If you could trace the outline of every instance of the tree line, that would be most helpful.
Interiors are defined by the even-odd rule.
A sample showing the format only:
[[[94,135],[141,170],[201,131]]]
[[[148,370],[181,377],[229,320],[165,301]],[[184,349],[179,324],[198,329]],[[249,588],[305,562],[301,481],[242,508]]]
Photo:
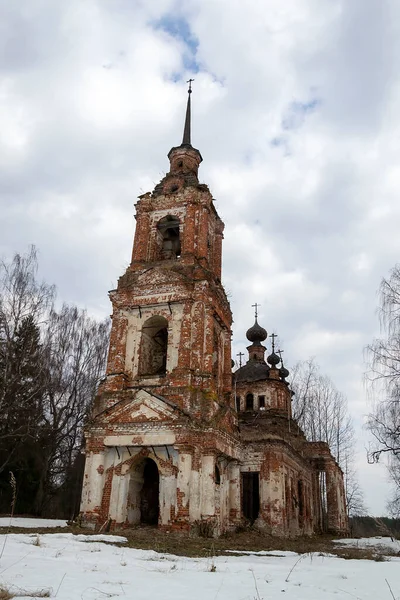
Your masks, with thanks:
[[[366,420],[366,426],[372,435],[372,441],[367,453],[368,462],[385,461],[392,490],[391,495],[387,503],[387,510],[392,519],[400,519],[400,263],[390,271],[389,277],[382,279],[379,289],[379,301],[378,312],[381,329],[381,336],[374,339],[366,348],[366,386],[371,399],[370,410]],[[296,393],[293,404],[294,415],[310,441],[321,440],[326,441],[344,473],[346,494],[349,514],[354,517],[366,514],[362,491],[358,483],[354,460],[354,429],[348,412],[346,399],[326,376],[322,375],[314,360],[298,363],[293,372],[293,388]]]
[[[380,301],[378,311],[380,319],[382,336],[373,340],[366,350],[368,365],[366,377],[367,384],[372,397],[372,410],[368,417],[367,425],[373,437],[373,441],[369,449],[368,457],[371,462],[377,462],[384,458],[388,467],[388,471],[392,486],[392,495],[388,503],[388,509],[392,517],[400,518],[400,265],[396,265],[390,273],[389,277],[382,279],[379,291]]]
[[[99,380],[104,371],[109,335],[109,319],[99,322],[88,316],[85,310],[65,304],[57,308],[55,287],[38,280],[38,262],[36,250],[33,246],[26,255],[16,254],[10,262],[0,262],[0,512],[9,512],[11,499],[10,472],[14,474],[17,484],[16,513],[43,516],[73,517],[79,509],[79,504],[84,458],[82,454],[83,427],[89,413]]]
[[[363,492],[358,481],[355,462],[355,433],[346,398],[342,393],[338,391],[330,378],[322,374],[314,358],[297,363],[292,371],[292,387],[295,394],[293,398],[293,415],[309,441],[323,441],[328,444],[332,454],[343,471],[348,516],[365,515],[367,511],[364,502]],[[323,481],[321,481],[322,494],[324,494]]]

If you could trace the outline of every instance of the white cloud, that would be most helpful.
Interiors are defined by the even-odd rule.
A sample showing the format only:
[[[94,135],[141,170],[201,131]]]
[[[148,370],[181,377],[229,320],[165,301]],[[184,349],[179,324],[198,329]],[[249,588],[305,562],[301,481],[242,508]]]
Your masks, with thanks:
[[[400,7],[395,0],[303,0],[230,1],[164,0],[153,2],[122,0],[53,3],[49,0],[0,3],[0,195],[2,223],[0,254],[8,256],[34,242],[40,249],[42,275],[58,286],[60,299],[86,305],[96,316],[110,312],[106,294],[129,261],[133,236],[133,206],[137,195],[154,187],[169,165],[165,154],[181,139],[185,100],[185,81],[196,69],[193,99],[193,143],[202,153],[201,179],[208,183],[216,198],[218,210],[226,222],[223,279],[229,291],[234,314],[235,352],[245,349],[245,330],[252,324],[254,300],[261,303],[260,321],[270,331],[279,331],[289,364],[313,354],[348,398],[354,416],[366,411],[365,392],[360,383],[363,370],[363,348],[377,332],[376,291],[380,280],[398,259],[400,117],[398,113],[400,94]],[[377,513],[384,503],[375,497],[370,506]]]

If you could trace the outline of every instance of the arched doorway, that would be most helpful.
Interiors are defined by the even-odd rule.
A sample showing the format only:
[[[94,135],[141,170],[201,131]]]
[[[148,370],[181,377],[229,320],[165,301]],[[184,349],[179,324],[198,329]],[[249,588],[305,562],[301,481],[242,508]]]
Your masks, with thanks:
[[[157,465],[153,459],[145,458],[133,465],[130,476],[128,499],[128,522],[134,525],[142,524],[157,525],[159,516],[159,500],[160,478]]]
[[[159,511],[159,472],[156,464],[152,459],[146,458],[143,473],[143,486],[140,493],[140,505],[141,523],[152,525],[156,525],[158,523]]]

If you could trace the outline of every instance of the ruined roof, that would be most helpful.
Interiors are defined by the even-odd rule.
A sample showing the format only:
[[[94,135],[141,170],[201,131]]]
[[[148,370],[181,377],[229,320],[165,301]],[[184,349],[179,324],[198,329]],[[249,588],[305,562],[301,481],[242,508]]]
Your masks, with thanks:
[[[249,360],[244,366],[239,368],[234,374],[236,382],[251,382],[268,379],[269,377],[269,369],[268,365],[264,362],[253,360]]]

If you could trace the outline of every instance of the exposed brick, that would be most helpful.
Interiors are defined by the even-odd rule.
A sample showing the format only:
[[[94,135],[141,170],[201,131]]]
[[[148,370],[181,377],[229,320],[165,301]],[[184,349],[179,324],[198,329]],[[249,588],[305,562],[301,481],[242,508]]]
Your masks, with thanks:
[[[339,533],[347,532],[347,521],[342,474],[325,443],[308,443],[291,414],[291,396],[287,385],[274,367],[263,380],[238,382],[234,389],[240,400],[240,412],[236,412],[235,396],[232,392],[231,354],[231,311],[221,280],[222,243],[224,226],[216,211],[210,191],[198,182],[199,152],[189,146],[179,146],[170,151],[170,170],[153,192],[141,195],[136,205],[136,228],[131,263],[110,295],[113,310],[106,378],[99,387],[91,421],[86,430],[87,459],[83,491],[82,510],[87,521],[102,523],[111,518],[112,527],[140,522],[146,466],[151,458],[156,464],[159,476],[159,527],[166,530],[189,530],[203,521],[216,534],[235,527],[243,520],[245,490],[243,474],[256,473],[259,479],[259,511],[254,524],[280,536],[311,534],[326,529]],[[254,360],[263,362],[265,347],[253,344],[250,348]],[[327,515],[321,513],[321,481],[326,485]],[[246,411],[245,396],[252,393],[255,400],[253,410]],[[154,322],[165,325],[154,333]],[[100,506],[92,506],[92,498],[98,498]],[[260,406],[259,396],[264,396],[265,406]],[[217,481],[216,466],[220,474]]]

